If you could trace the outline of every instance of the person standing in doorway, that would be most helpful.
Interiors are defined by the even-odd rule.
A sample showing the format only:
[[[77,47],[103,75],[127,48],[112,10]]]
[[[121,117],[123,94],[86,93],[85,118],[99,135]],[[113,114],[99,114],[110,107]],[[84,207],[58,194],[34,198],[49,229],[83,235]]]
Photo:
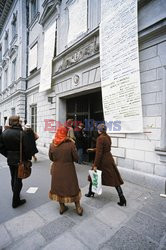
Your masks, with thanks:
[[[83,132],[84,126],[83,122],[82,124],[81,122],[76,128],[74,132],[75,132],[76,142],[76,146],[78,154],[78,164],[83,164],[83,152],[85,145],[85,140]]]
[[[68,138],[72,139],[74,143],[76,139],[74,134],[73,123],[74,123],[73,119],[68,119],[66,122],[66,126],[64,127],[66,127],[68,131],[67,134]]]

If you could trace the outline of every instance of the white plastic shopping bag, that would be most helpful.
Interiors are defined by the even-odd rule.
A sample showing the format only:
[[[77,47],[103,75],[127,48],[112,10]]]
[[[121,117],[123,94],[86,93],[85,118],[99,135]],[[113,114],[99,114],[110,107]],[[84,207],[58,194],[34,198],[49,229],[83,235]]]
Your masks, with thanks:
[[[101,177],[102,171],[98,170],[94,171],[95,170],[89,170],[89,172],[92,182],[92,192],[97,193],[99,195],[103,194],[102,193],[102,188]]]

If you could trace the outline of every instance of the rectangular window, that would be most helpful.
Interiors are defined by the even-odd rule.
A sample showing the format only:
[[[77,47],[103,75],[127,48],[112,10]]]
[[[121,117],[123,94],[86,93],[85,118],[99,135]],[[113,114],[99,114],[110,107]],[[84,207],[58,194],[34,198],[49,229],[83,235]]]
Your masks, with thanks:
[[[16,114],[15,109],[16,108],[12,108],[11,111],[11,115],[14,116]]]
[[[29,72],[30,72],[37,68],[37,57],[38,55],[37,54],[38,50],[37,52],[38,48],[37,44],[38,46],[37,42],[34,46],[33,44],[33,47],[30,48],[29,53]]]
[[[37,13],[37,0],[31,0],[31,22],[33,20]]]
[[[88,0],[88,30],[90,31],[94,29],[99,26],[99,24],[101,20],[101,0]]]
[[[0,75],[0,94],[2,91],[2,79]]]
[[[33,105],[32,107],[31,105],[31,126],[34,132],[37,132],[37,105]]]
[[[12,63],[12,82],[16,80],[16,59],[14,59]]]
[[[8,69],[6,69],[4,73],[4,89],[6,89],[8,85]]]
[[[0,44],[0,63],[2,60],[2,48]]]
[[[17,21],[15,18],[12,23],[12,38],[14,38],[17,33]]]
[[[67,42],[68,44],[75,41],[77,39],[81,37],[86,31],[87,33],[87,0],[78,0],[73,2],[74,1],[67,3],[69,4],[68,7],[69,22],[68,33]]]
[[[5,47],[5,53],[8,48],[8,32],[6,30],[5,39],[4,37]]]

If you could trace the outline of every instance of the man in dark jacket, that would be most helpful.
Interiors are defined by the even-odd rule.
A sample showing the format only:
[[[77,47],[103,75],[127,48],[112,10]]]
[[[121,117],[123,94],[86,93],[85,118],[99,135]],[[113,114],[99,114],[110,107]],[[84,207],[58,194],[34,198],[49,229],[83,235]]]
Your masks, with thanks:
[[[22,128],[19,122],[20,118],[19,116],[11,116],[9,119],[9,128],[3,131],[3,132],[0,137],[0,153],[4,155],[7,159],[7,162],[9,166],[11,177],[11,185],[13,193],[12,207],[15,208],[19,206],[24,204],[26,201],[25,199],[20,200],[20,194],[22,187],[22,179],[18,178],[18,165],[20,158],[20,130],[21,132]],[[32,156],[28,148],[29,147],[27,137],[23,132],[22,141],[23,156],[22,154],[23,160],[30,160]]]

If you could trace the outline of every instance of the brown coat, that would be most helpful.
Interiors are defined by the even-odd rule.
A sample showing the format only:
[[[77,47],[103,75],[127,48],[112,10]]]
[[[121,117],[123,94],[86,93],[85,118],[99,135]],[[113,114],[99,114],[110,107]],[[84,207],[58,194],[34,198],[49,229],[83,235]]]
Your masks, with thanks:
[[[102,171],[102,184],[107,186],[111,186],[115,187],[120,185],[123,184],[123,181],[120,175],[115,163],[112,155],[110,151],[111,149],[111,141],[110,137],[106,134],[101,134],[97,139],[96,150],[96,154],[94,164],[94,165],[98,167],[96,168]]]
[[[77,177],[75,167],[73,162],[78,160],[78,157],[74,142],[68,140],[68,141],[62,143],[58,146],[55,147],[53,143],[50,146],[49,153],[49,157],[51,161],[53,161],[52,169],[51,174],[52,174],[51,187],[50,193],[53,194],[64,197],[68,197],[77,196],[79,193],[80,189],[79,189]]]

